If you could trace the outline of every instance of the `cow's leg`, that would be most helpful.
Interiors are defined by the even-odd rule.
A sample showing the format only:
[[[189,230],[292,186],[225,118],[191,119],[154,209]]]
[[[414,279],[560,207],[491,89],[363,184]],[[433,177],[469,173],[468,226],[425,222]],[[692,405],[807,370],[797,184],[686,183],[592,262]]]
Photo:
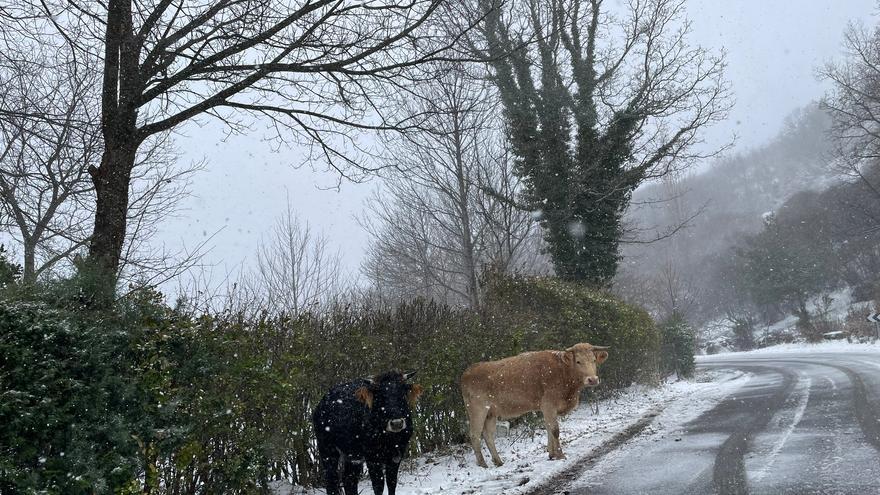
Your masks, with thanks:
[[[556,459],[564,459],[565,457],[562,451],[559,439],[559,428],[556,407],[552,404],[542,404],[542,412],[547,432],[549,456],[551,460]]]
[[[389,495],[395,495],[396,491],[396,487],[398,479],[398,475],[400,464],[393,461],[385,465],[387,482],[389,491]],[[381,491],[380,493],[377,495],[381,495]]]
[[[385,483],[384,472],[383,473],[384,467],[382,463],[368,463],[368,471],[373,489],[374,495],[382,495]]]
[[[344,469],[342,477],[345,495],[357,495],[357,487],[360,476],[362,472],[362,462],[352,462],[351,459],[346,458],[344,462]]]
[[[488,405],[485,406],[476,401],[468,403],[466,397],[466,406],[469,418],[469,433],[471,444],[475,454],[477,465],[483,467],[488,467],[481,451],[481,435],[485,420],[488,414]]]
[[[319,450],[320,462],[324,471],[327,495],[339,495],[339,468],[340,454],[334,449],[322,449],[319,442]]]
[[[493,462],[496,466],[504,465],[497,451],[495,443],[496,427],[497,417],[493,414],[490,413],[487,417],[485,421],[482,435],[485,440],[491,455]]]

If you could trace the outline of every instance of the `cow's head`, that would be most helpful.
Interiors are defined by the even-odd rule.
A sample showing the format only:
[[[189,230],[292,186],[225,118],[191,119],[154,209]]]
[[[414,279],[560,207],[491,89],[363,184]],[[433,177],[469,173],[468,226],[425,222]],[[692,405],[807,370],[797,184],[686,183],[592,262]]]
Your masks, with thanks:
[[[411,409],[423,391],[422,385],[407,383],[416,372],[403,373],[398,371],[390,371],[369,379],[365,385],[358,388],[355,392],[355,397],[367,406],[370,411],[370,421],[373,426],[390,433],[398,433],[408,428],[412,429]]]
[[[607,346],[596,346],[586,343],[580,343],[566,349],[565,361],[575,369],[577,374],[583,381],[584,386],[593,387],[599,385],[599,379],[597,373],[597,367],[608,358]]]

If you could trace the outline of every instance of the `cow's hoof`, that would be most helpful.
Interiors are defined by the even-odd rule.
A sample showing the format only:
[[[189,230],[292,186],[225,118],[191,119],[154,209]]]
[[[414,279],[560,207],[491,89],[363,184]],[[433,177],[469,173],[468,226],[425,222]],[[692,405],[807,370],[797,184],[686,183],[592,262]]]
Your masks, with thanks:
[[[477,465],[480,467],[485,468],[489,468],[484,460],[477,460]]]
[[[565,454],[561,453],[557,453],[559,454],[551,454],[550,456],[550,460],[561,460],[566,458]]]
[[[504,464],[502,460],[500,459],[493,459],[493,462],[495,466],[499,467],[503,465]]]

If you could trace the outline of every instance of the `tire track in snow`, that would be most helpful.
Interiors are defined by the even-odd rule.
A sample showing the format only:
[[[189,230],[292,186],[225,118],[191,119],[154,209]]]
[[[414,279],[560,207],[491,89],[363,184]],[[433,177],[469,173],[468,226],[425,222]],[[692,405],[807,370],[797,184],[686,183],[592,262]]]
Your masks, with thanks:
[[[781,376],[781,382],[772,395],[768,399],[758,398],[751,420],[745,423],[744,427],[737,430],[729,436],[721,446],[716,455],[713,471],[713,483],[715,492],[722,495],[735,494],[747,494],[748,490],[745,466],[745,456],[753,439],[757,433],[765,429],[774,415],[783,405],[797,381],[797,377],[795,373],[787,369],[773,366],[745,366],[735,365],[738,369],[758,372],[770,372]]]
[[[828,365],[845,373],[851,381],[853,385],[853,403],[856,417],[866,439],[874,448],[880,452],[880,411],[874,410],[867,398],[867,387],[859,374],[847,366]]]
[[[788,415],[780,412],[772,422],[776,429],[781,428],[782,430],[770,449],[762,451],[758,450],[754,452],[754,457],[759,458],[760,466],[748,480],[758,484],[769,472],[778,456],[804,415],[809,401],[812,382],[810,378],[800,374],[791,395],[786,399],[786,403],[790,402],[791,397],[795,399],[794,410],[789,421],[784,425]]]
[[[844,447],[844,443],[840,434],[831,435],[831,445],[829,449],[830,454],[825,462],[822,462],[819,469],[821,470],[823,479],[833,480],[844,466],[841,466],[845,456]],[[840,392],[835,381],[829,376],[822,377],[828,384],[832,403],[837,403]],[[843,421],[840,415],[834,414],[829,414],[831,421],[831,427],[832,431],[839,432],[843,431],[844,427]]]
[[[876,362],[863,360],[859,360],[858,362],[863,364],[878,368],[880,368],[880,363]]]
[[[868,400],[868,390],[861,376],[855,371],[851,367],[824,362],[820,362],[801,360],[785,360],[785,362],[803,364],[825,366],[836,369],[847,375],[853,387],[853,401],[854,413],[865,438],[870,445],[880,452],[880,411],[874,409]]]

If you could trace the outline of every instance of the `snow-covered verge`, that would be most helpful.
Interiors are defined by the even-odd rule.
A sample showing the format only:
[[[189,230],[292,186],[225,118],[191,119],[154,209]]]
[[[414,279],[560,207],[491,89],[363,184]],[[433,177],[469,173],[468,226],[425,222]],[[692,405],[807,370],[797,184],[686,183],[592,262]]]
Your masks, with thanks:
[[[561,473],[649,412],[677,402],[684,405],[667,409],[649,428],[658,428],[661,421],[682,423],[696,417],[710,408],[724,397],[740,387],[749,379],[748,375],[732,372],[702,372],[692,381],[679,380],[656,388],[632,386],[616,397],[598,402],[599,413],[594,415],[586,404],[560,420],[562,446],[568,458],[560,461],[550,461],[546,452],[546,433],[542,430],[513,429],[508,435],[497,440],[497,447],[505,464],[500,467],[481,468],[476,466],[470,446],[456,446],[444,452],[432,453],[407,461],[402,468],[397,493],[401,495],[426,495],[431,494],[456,495],[525,494]],[[314,495],[324,491],[297,487],[279,487],[276,493],[280,495]],[[366,479],[359,488],[360,493],[373,493]]]
[[[710,361],[714,358],[723,358],[726,356],[748,354],[758,354],[817,353],[847,351],[861,353],[880,353],[880,341],[873,343],[851,343],[844,341],[827,341],[812,344],[810,343],[799,343],[781,344],[744,352],[728,352],[696,357],[698,361]]]
[[[871,312],[876,305],[874,301],[854,301],[851,288],[843,288],[828,294],[824,297],[815,297],[808,302],[807,308],[811,315],[825,320],[840,327],[852,312],[866,315]],[[731,352],[733,348],[734,334],[733,330],[734,322],[724,316],[704,324],[700,331],[699,347],[701,352],[711,349],[716,349],[722,352]],[[802,340],[797,329],[798,317],[790,315],[770,325],[756,325],[754,336],[755,343],[770,342],[789,339]]]

